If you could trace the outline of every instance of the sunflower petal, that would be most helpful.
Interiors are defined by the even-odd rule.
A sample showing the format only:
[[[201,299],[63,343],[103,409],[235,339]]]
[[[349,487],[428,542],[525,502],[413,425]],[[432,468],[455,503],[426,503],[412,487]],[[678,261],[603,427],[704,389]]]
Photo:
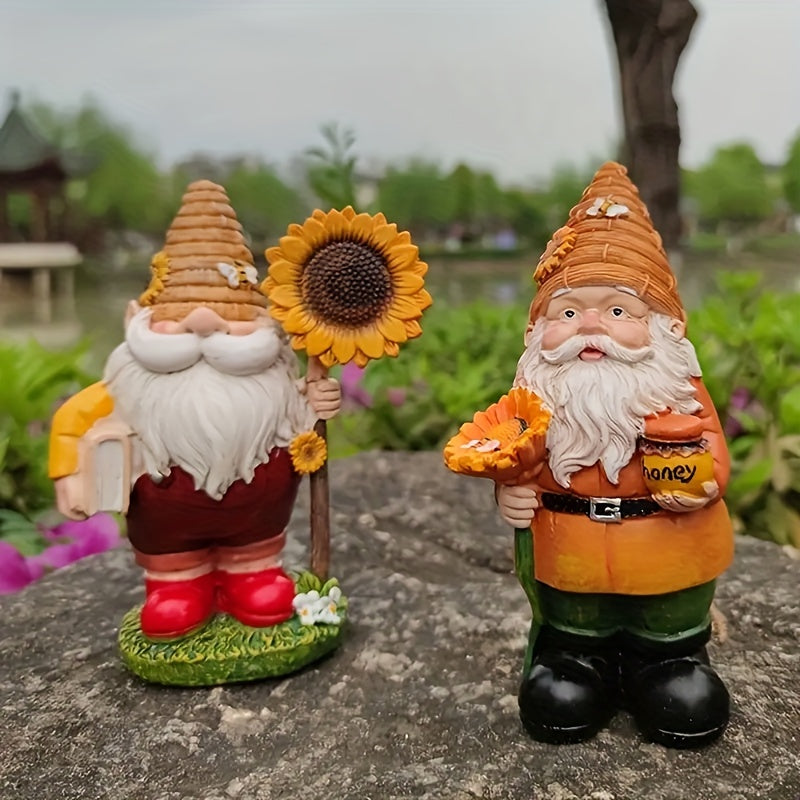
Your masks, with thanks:
[[[316,322],[313,317],[303,307],[298,305],[293,307],[289,310],[283,323],[284,330],[290,334],[301,334],[309,332],[315,326]]]
[[[287,231],[288,235],[296,237],[303,238],[303,226],[296,223],[291,223],[288,227]]]
[[[324,224],[331,238],[340,238],[350,230],[350,221],[339,211],[333,208],[328,214]]]
[[[375,227],[375,222],[369,214],[363,213],[354,217],[351,222],[351,231],[365,242],[374,246],[373,241],[373,234]]]
[[[406,271],[399,273],[394,273],[392,280],[392,286],[395,291],[400,294],[414,294],[424,287],[424,282],[423,278],[411,272]]]
[[[339,363],[343,364],[347,363],[353,359],[356,353],[356,343],[352,335],[348,332],[341,331],[335,336],[331,347],[331,350]]]
[[[374,218],[376,226],[378,225],[382,225],[386,224],[387,220],[385,216],[381,211],[375,214]]]
[[[410,245],[412,242],[410,233],[407,231],[400,231],[398,234],[397,244],[401,246],[406,245]]]
[[[431,295],[424,289],[412,296],[412,299],[415,299],[420,309],[424,310],[431,306],[433,301]]]
[[[289,313],[289,309],[279,306],[271,305],[269,309],[270,315],[275,319],[281,322],[281,323],[285,321]]]
[[[361,329],[357,336],[356,343],[360,350],[367,356],[375,359],[379,358],[383,355],[384,347],[384,339],[377,327],[372,326]]]
[[[406,341],[408,337],[405,325],[403,321],[390,315],[385,315],[377,320],[376,324],[381,334],[388,340],[401,343]]]
[[[339,363],[331,350],[328,350],[318,356],[320,363],[325,367],[329,369]]]
[[[285,236],[280,239],[280,246],[284,253],[286,259],[300,265],[304,264],[311,254],[312,250],[311,246],[302,238],[294,236]]]
[[[406,244],[398,245],[396,244],[391,247],[389,266],[393,273],[407,269],[417,261],[419,254],[419,250],[416,245]]]
[[[301,271],[298,265],[284,259],[280,259],[273,262],[270,266],[268,270],[269,275],[276,284],[292,284],[296,282],[299,276]]]
[[[305,335],[305,346],[309,356],[319,356],[330,348],[334,338],[330,330],[326,327],[322,325],[318,325]]]
[[[361,350],[357,350],[353,360],[357,366],[362,367],[366,367],[370,360]]]
[[[320,222],[324,223],[327,216],[325,212],[320,209],[315,209],[312,213],[312,218]]]
[[[300,292],[294,285],[286,284],[280,284],[271,289],[269,293],[269,298],[272,303],[289,308],[300,304],[301,300]]]
[[[265,257],[268,263],[271,263],[280,259],[285,258],[282,249],[278,246],[274,246],[269,248],[265,252]]]
[[[396,295],[393,299],[390,306],[389,313],[403,320],[417,319],[422,316],[422,309],[418,303],[413,300],[415,296],[401,295]]]
[[[399,345],[395,342],[386,341],[384,344],[384,351],[387,356],[392,357],[397,357],[399,354]]]
[[[411,339],[418,337],[422,334],[422,329],[419,323],[415,320],[407,320],[404,324],[408,338]]]
[[[349,221],[352,221],[355,216],[356,216],[355,211],[351,205],[348,205],[341,210],[342,215]]]
[[[315,250],[326,242],[327,238],[327,234],[323,223],[313,215],[305,221],[302,227],[303,233],[302,238]]]
[[[377,225],[373,230],[370,236],[371,241],[377,245],[387,250],[397,238],[397,226],[393,223],[388,224]]]

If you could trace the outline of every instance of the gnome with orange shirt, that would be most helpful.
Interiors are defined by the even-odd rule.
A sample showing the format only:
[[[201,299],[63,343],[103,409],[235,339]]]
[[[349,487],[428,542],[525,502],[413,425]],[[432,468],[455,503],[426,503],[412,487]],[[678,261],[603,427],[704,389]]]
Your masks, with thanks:
[[[201,629],[217,611],[226,612],[248,626],[267,627],[292,617],[295,586],[279,561],[300,478],[287,448],[295,437],[338,412],[341,395],[336,380],[296,380],[297,362],[285,335],[267,313],[267,298],[260,292],[253,258],[223,187],[206,180],[190,184],[167,235],[164,249],[152,259],[150,285],[137,301],[129,303],[124,341],[109,357],[102,380],[71,398],[54,416],[51,438],[50,471],[61,512],[78,519],[100,508],[127,512],[127,532],[138,563],[145,569],[146,598],[140,614],[142,634],[153,641],[179,639]],[[116,448],[102,449],[110,441]]]
[[[543,621],[519,695],[521,719],[534,739],[570,743],[592,737],[621,706],[631,711],[641,732],[649,739],[673,747],[700,747],[722,734],[729,717],[729,694],[705,655],[715,580],[732,561],[733,531],[722,497],[729,477],[729,457],[718,416],[703,382],[694,349],[686,337],[686,316],[661,241],[623,166],[609,162],[598,171],[564,226],[554,234],[533,275],[538,287],[514,384],[536,393],[552,416],[546,436],[547,449],[534,484],[495,486],[501,516],[516,528],[532,528],[537,600]]]

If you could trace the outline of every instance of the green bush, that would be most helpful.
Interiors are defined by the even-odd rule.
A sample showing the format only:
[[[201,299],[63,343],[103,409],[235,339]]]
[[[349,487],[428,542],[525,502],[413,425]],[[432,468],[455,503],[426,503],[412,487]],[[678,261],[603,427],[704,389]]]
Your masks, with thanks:
[[[0,465],[0,511],[12,511],[28,519],[53,506],[53,486],[47,474],[49,423],[55,410],[62,399],[94,380],[80,365],[87,349],[82,345],[67,351],[50,352],[34,342],[19,344],[0,342]]]
[[[782,543],[800,544],[800,295],[761,290],[759,274],[720,274],[718,294],[710,298],[690,316],[690,336],[695,344],[704,373],[705,381],[720,416],[726,423],[732,460],[732,474],[727,494],[729,508],[743,532]]]

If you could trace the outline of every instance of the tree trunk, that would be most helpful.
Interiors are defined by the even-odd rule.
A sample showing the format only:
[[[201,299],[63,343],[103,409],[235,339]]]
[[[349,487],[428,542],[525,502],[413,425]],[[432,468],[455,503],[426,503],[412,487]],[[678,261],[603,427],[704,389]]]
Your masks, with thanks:
[[[680,173],[679,162],[680,132],[677,106],[672,89],[675,74],[680,57],[689,39],[697,14],[690,0],[605,0],[618,57],[625,136],[625,161],[668,251],[675,251],[679,245],[682,228],[679,209],[680,189]]]

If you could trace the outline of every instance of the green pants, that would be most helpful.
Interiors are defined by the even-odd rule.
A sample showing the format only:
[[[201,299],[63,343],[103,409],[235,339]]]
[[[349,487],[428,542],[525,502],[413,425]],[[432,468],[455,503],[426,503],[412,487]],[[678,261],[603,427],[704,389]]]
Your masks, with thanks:
[[[605,637],[622,630],[643,638],[665,642],[679,640],[701,632],[708,627],[710,606],[713,599],[716,581],[711,582],[667,594],[641,596],[592,593],[577,593],[561,591],[537,581],[536,585],[539,604],[544,623],[564,631],[584,635]]]

